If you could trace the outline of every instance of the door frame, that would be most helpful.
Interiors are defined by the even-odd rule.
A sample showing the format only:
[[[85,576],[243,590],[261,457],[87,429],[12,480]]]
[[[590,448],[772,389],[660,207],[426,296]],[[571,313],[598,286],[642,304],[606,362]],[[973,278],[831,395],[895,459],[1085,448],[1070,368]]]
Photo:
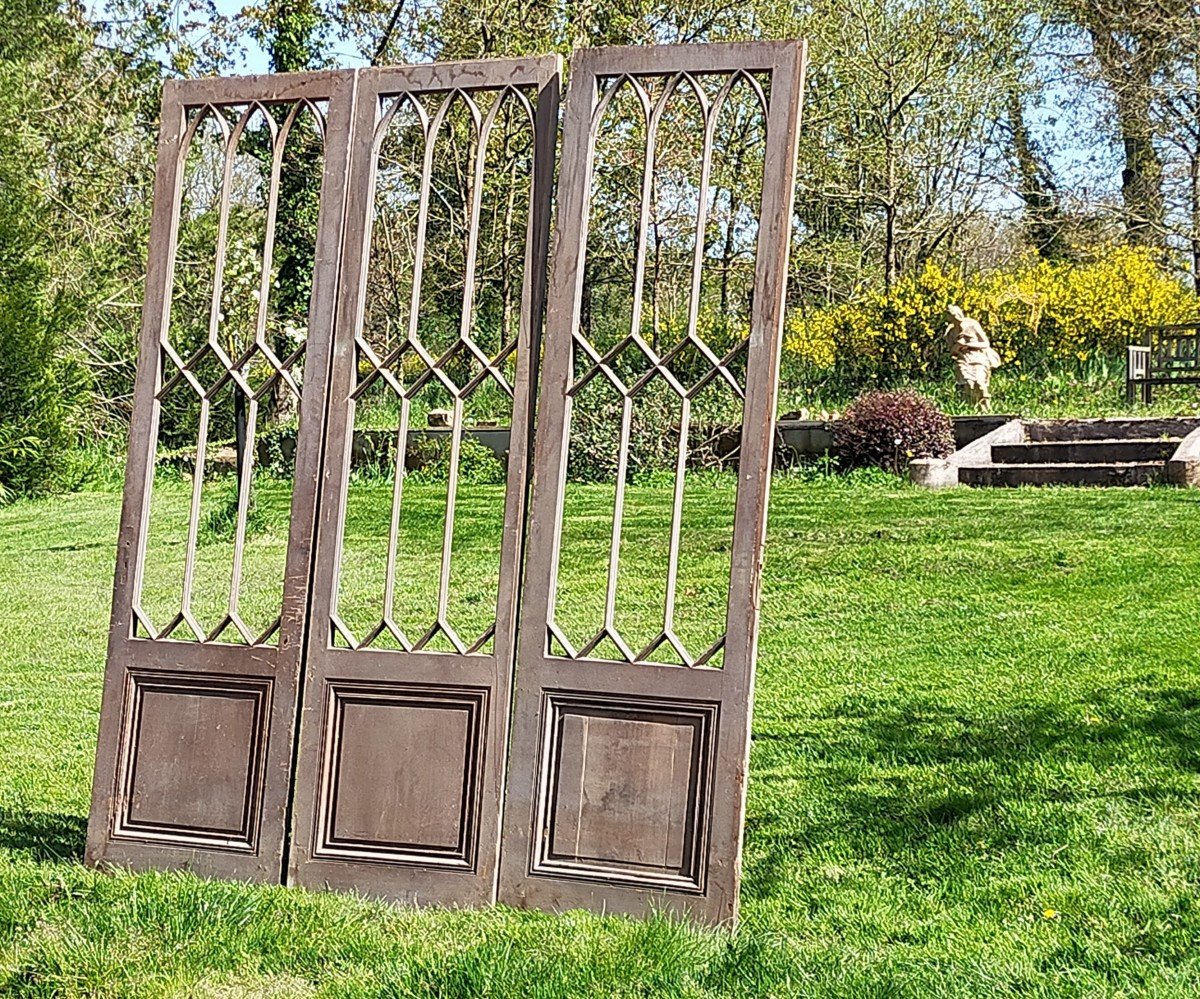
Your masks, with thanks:
[[[398,900],[432,903],[482,905],[495,901],[517,611],[522,560],[534,398],[544,301],[562,59],[548,56],[362,70],[360,76],[343,253],[347,262],[339,295],[312,601],[296,767],[293,829],[287,883],[354,890]],[[380,100],[405,93],[447,95],[508,89],[535,90],[531,190],[506,487],[495,629],[490,653],[336,647],[333,629],[354,424],[351,400],[357,364],[356,342],[365,306]],[[368,796],[378,775],[343,775],[337,765],[345,746],[345,720],[351,707],[364,719],[369,705],[391,712],[440,712],[457,737],[460,723],[466,736],[456,844],[435,849],[417,842],[374,844],[335,836],[335,810],[339,795]],[[430,819],[440,812],[441,795],[426,801]],[[436,128],[427,127],[427,143],[436,138]]]

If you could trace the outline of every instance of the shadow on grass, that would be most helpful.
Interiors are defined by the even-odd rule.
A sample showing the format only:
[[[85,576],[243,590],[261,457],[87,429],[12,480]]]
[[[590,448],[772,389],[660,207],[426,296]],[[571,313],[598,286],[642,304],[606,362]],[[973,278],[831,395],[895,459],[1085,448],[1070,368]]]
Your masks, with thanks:
[[[925,866],[943,872],[985,842],[994,851],[1019,850],[1042,843],[1061,845],[1069,835],[1070,813],[1119,800],[1142,807],[1193,807],[1195,776],[1200,773],[1200,690],[1156,687],[1151,676],[1067,702],[984,706],[917,698],[901,701],[867,695],[846,698],[816,715],[797,718],[790,732],[768,722],[756,735],[750,779],[769,788],[757,794],[757,813],[748,817],[745,895],[767,901],[803,870],[806,854],[844,851],[908,869]]]
[[[84,816],[53,813],[0,811],[0,850],[25,854],[40,862],[81,861],[84,854],[87,820]]]
[[[110,548],[114,546],[108,539],[92,542],[78,542],[59,545],[48,546],[38,549],[29,549],[32,551],[42,551],[50,553],[57,553],[85,551]]]

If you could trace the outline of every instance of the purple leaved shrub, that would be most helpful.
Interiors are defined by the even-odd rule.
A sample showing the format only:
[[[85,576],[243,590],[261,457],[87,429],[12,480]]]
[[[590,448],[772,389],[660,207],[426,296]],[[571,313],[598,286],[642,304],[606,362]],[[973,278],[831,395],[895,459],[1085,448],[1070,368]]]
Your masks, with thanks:
[[[929,399],[911,390],[868,391],[857,397],[833,426],[834,449],[843,468],[878,467],[900,475],[911,459],[922,457],[945,457],[955,450],[952,421]]]

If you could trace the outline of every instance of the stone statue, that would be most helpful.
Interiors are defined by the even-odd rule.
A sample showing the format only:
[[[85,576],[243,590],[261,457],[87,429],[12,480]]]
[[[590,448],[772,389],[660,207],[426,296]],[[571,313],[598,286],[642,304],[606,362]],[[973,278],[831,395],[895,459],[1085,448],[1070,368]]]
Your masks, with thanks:
[[[990,402],[990,380],[992,370],[1001,365],[1001,359],[994,349],[981,325],[975,320],[965,315],[961,308],[951,304],[947,309],[946,343],[955,367],[956,382],[967,399],[983,410],[987,410]]]

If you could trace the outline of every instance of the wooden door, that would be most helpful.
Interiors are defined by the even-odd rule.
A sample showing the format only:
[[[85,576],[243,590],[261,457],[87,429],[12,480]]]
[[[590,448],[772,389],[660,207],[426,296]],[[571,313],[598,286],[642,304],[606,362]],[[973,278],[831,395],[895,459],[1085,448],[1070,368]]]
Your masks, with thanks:
[[[480,905],[494,900],[524,514],[532,396],[543,301],[560,70],[557,56],[361,71],[347,212],[346,264],[335,343],[307,672],[298,755],[290,881],[422,902]],[[502,463],[485,451],[483,421],[510,424],[511,443]]]
[[[168,82],[164,89],[147,278],[86,860],[144,868],[184,867],[205,875],[278,882],[287,822],[297,689],[309,592],[309,574],[355,73],[321,72],[273,77]]]
[[[662,906],[715,922],[736,914],[761,575],[805,50],[802,42],[586,50],[573,56],[564,122],[556,245],[552,265],[540,395],[499,899],[506,904],[559,910],[580,907],[637,914]]]

